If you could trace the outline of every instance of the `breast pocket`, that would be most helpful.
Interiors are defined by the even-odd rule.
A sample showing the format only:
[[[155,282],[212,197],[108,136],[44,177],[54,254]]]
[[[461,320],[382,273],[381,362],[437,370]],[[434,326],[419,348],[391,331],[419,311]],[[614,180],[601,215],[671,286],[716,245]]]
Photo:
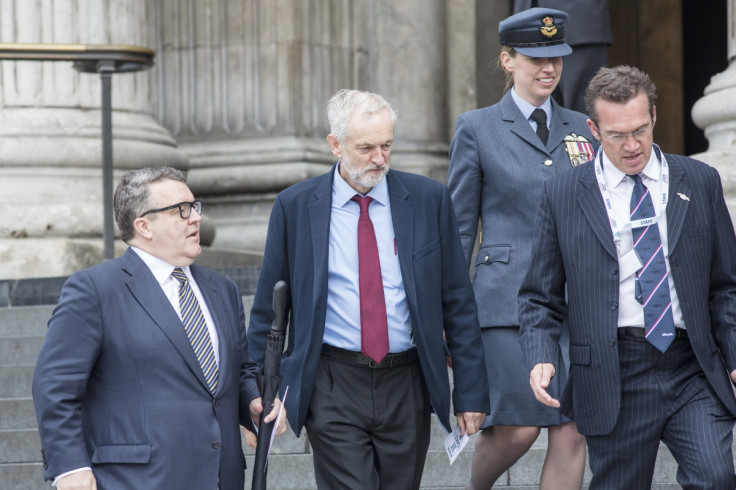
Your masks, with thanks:
[[[415,261],[422,259],[431,254],[435,252],[439,251],[439,240],[436,238],[427,244],[423,246],[413,253],[413,257]]]

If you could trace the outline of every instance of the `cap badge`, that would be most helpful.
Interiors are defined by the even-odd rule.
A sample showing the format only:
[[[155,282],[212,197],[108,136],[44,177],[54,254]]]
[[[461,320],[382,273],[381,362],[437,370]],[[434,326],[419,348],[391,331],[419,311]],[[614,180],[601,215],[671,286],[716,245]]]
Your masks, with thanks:
[[[541,34],[546,37],[550,38],[556,35],[558,30],[557,26],[554,24],[554,20],[551,16],[547,16],[542,19],[543,25],[540,29]]]

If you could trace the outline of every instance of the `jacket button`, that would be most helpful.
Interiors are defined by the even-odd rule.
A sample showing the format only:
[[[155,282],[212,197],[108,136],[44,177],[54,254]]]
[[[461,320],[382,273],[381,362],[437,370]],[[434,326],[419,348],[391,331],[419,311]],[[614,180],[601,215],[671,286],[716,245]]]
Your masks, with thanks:
[[[613,312],[614,311],[617,309],[618,305],[616,301],[614,301],[610,303],[610,308]]]
[[[218,441],[213,441],[212,444],[211,444],[214,449],[219,449],[220,447],[220,442]]]
[[[608,342],[610,346],[615,346],[616,344],[616,339],[614,337],[610,337],[612,338],[609,338]]]
[[[618,269],[617,265],[612,265],[610,269],[611,274],[615,275],[616,274],[618,273]]]

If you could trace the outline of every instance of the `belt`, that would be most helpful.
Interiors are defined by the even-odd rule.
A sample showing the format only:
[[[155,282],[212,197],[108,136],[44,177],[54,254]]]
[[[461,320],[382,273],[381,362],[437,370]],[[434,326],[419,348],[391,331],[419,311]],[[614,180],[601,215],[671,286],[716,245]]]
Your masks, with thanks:
[[[418,358],[417,349],[413,348],[399,353],[388,353],[379,364],[361,352],[351,351],[335,347],[327,344],[323,344],[321,354],[322,356],[352,365],[374,368],[386,368],[407,366],[416,362]]]
[[[618,327],[618,338],[645,338],[645,329],[638,327]],[[688,337],[686,329],[680,328],[675,328],[675,339],[687,339]]]

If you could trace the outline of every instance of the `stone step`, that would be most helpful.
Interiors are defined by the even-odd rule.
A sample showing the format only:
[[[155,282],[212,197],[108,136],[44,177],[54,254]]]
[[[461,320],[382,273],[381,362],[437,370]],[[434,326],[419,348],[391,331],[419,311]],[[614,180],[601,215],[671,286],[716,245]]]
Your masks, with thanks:
[[[35,429],[37,425],[32,399],[29,397],[21,398],[8,398],[0,399],[0,430],[17,429]]]
[[[20,365],[12,365],[0,367],[0,399],[9,398],[21,398],[31,396],[31,387],[34,365],[32,364],[24,364]]]
[[[37,429],[10,429],[6,430],[0,430],[0,463],[32,463],[41,461],[41,445],[39,435]]]
[[[21,464],[0,464],[0,481],[2,481],[2,488],[5,490],[52,490],[53,488],[50,482],[43,482],[43,471],[41,463],[25,463]]]
[[[0,308],[0,338],[15,337],[38,336],[44,336],[46,331],[46,325],[52,313],[54,306],[30,306],[28,307],[22,307]]]
[[[43,336],[26,336],[24,337],[8,337],[4,338],[0,337],[0,367],[9,365],[28,364],[35,364],[39,352],[43,341]]]

